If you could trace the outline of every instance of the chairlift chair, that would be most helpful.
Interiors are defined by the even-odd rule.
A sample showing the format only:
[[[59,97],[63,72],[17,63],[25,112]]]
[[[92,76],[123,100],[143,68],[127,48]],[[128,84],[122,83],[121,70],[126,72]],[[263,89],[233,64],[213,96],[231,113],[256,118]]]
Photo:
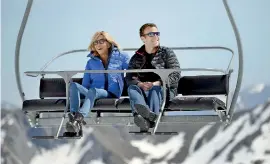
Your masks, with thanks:
[[[118,99],[114,98],[102,99],[97,100],[89,116],[85,118],[86,126],[123,126],[135,129],[129,133],[138,134],[146,134],[157,135],[155,134],[171,135],[178,134],[178,130],[172,131],[160,131],[158,127],[167,127],[184,123],[222,123],[226,125],[230,123],[234,112],[234,109],[241,85],[243,70],[243,59],[242,48],[239,34],[226,0],[222,0],[233,28],[236,38],[238,48],[239,62],[238,77],[231,103],[228,99],[229,91],[230,77],[232,73],[231,64],[235,53],[229,48],[218,46],[190,47],[170,47],[174,50],[211,50],[215,49],[219,50],[228,51],[232,54],[230,61],[226,70],[205,68],[164,69],[165,70],[155,69],[125,70],[95,70],[61,71],[46,71],[45,69],[53,62],[60,57],[69,54],[80,52],[88,52],[84,49],[74,50],[62,53],[54,57],[42,67],[40,71],[25,71],[25,75],[36,78],[40,77],[39,94],[39,99],[26,99],[21,84],[19,66],[20,45],[23,33],[31,8],[33,0],[28,0],[26,9],[17,40],[15,56],[15,70],[18,89],[22,100],[22,109],[28,120],[32,128],[47,128],[58,127],[57,133],[52,136],[33,136],[32,139],[77,139],[82,137],[83,131],[77,136],[69,137],[60,135],[60,131],[68,120],[67,115],[69,112],[69,94],[68,90],[70,81],[81,83],[83,78],[73,78],[77,73],[115,73],[148,72],[153,72],[159,75],[162,79],[164,89],[169,83],[168,75],[175,71],[201,71],[218,72],[222,74],[218,75],[210,75],[182,76],[178,83],[178,93],[183,97],[176,97],[172,100],[166,103],[166,92],[164,92],[164,100],[154,128],[149,132],[140,132],[134,124],[127,91],[126,84],[122,96]],[[201,111],[213,111],[214,114],[204,115],[169,115],[175,111],[192,111],[196,112]],[[226,99],[225,103],[214,95],[224,95]],[[122,51],[133,51],[138,50],[135,48],[126,48]],[[59,75],[59,78],[54,78],[46,77],[53,74]]]

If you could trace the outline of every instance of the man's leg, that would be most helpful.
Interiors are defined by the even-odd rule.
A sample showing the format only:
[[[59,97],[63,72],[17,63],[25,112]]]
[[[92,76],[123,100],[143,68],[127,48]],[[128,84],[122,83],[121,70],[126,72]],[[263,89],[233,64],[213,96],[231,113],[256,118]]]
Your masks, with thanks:
[[[145,99],[144,93],[143,92],[140,88],[139,86],[135,85],[130,85],[128,88],[128,94],[130,99],[130,103],[133,115],[134,114],[136,114],[136,109],[134,105],[136,104],[140,104],[146,106],[147,106]]]
[[[149,91],[147,99],[147,103],[149,106],[151,110],[152,111],[158,115],[160,111],[162,103],[163,97],[162,92],[162,88],[159,86],[153,86]]]
[[[159,86],[153,86],[150,90],[146,91],[145,92],[146,97],[147,101],[147,105],[137,104],[134,105],[135,109],[137,110],[139,114],[143,116],[143,117],[151,122],[154,122],[156,119],[160,110],[162,98],[162,88]]]
[[[143,91],[136,85],[130,85],[128,88],[128,94],[130,99],[130,103],[133,115],[134,115],[134,122],[139,128],[140,126],[141,131],[148,131],[148,130],[150,126],[150,122],[147,120],[143,118],[144,117],[140,115],[135,107],[135,106],[139,104],[143,106],[147,106],[145,99],[145,97]]]

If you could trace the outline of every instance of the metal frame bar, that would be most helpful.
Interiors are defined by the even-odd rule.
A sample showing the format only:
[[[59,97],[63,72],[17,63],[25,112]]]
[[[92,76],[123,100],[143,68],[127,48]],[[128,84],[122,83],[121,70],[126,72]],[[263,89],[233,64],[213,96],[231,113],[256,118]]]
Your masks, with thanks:
[[[229,120],[230,118],[229,122],[230,122],[233,116],[237,99],[239,95],[240,90],[242,82],[243,72],[243,53],[241,39],[240,35],[233,17],[229,6],[227,2],[227,0],[223,0],[223,4],[227,13],[229,19],[233,29],[235,35],[236,43],[237,41],[238,54],[239,58],[238,63],[239,68],[238,69],[238,73],[236,86],[231,103],[229,110],[227,110],[227,116]]]
[[[169,47],[173,50],[207,50],[211,49],[222,50],[228,51],[232,53],[230,61],[226,70],[226,73],[228,73],[231,65],[231,62],[234,56],[234,52],[230,48],[219,46],[202,46],[198,47]],[[88,50],[86,49],[78,49],[76,50],[72,50],[65,52],[59,54],[55,56],[50,60],[42,67],[41,67],[40,71],[44,71],[47,67],[57,59],[65,55],[71,54],[73,53],[84,52],[88,52]],[[124,48],[123,51],[135,51],[138,49],[134,48]],[[37,77],[39,75],[32,75],[33,77]]]
[[[57,139],[59,135],[61,129],[67,113],[69,105],[69,85],[70,79],[76,74],[71,73],[59,72],[58,75],[60,76],[64,79],[66,87],[66,105],[63,116],[62,115],[62,119],[57,132],[56,137]]]
[[[204,116],[196,115],[179,115],[175,116],[162,116],[161,121],[160,119],[159,125],[173,125],[191,123],[195,124],[200,123],[221,123],[218,115],[202,115]],[[135,117],[131,116],[108,116],[104,117],[100,117],[98,123],[94,117],[86,117],[85,120],[87,124],[85,126],[95,127],[104,126],[136,126],[134,123],[133,118]],[[59,122],[62,121],[62,117],[57,117],[53,118],[40,118],[38,119],[36,128],[48,128],[55,127],[59,126]],[[66,122],[67,121],[63,122],[66,123]]]

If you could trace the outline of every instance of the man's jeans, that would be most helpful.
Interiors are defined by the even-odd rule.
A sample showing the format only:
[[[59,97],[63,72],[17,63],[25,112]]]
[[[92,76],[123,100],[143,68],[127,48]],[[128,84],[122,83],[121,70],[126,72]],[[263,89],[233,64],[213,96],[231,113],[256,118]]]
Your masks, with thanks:
[[[108,98],[112,96],[111,95],[110,93],[103,89],[93,88],[91,88],[88,90],[80,84],[73,82],[70,84],[70,111],[73,112],[77,112],[77,111],[83,115],[85,117],[87,116],[93,107],[94,103],[96,99],[104,98]],[[85,96],[85,100],[81,108],[80,107],[80,93]]]
[[[128,88],[128,92],[130,99],[130,103],[133,114],[135,113],[134,103],[135,104],[139,104],[144,105],[150,109],[153,112],[157,114],[159,114],[161,106],[163,99],[163,90],[161,86],[153,86],[150,90],[146,91],[143,91],[139,86],[135,85],[130,85]]]

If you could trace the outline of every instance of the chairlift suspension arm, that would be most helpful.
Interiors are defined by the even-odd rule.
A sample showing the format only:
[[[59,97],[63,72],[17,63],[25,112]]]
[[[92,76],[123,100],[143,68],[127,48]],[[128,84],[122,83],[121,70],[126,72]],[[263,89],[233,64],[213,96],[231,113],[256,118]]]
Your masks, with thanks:
[[[62,117],[61,122],[58,129],[56,136],[57,139],[59,135],[61,129],[67,113],[69,106],[69,85],[70,79],[77,73],[63,72],[59,72],[58,75],[62,77],[64,79],[66,87],[66,105],[63,116]]]
[[[167,94],[166,89],[166,84],[168,83],[169,86],[169,76],[167,76],[173,72],[174,71],[168,71],[165,69],[163,70],[159,70],[158,73],[163,82],[163,101],[159,115],[154,128],[151,134],[154,135],[156,133],[158,126],[160,122],[160,120],[162,116],[166,103]]]

